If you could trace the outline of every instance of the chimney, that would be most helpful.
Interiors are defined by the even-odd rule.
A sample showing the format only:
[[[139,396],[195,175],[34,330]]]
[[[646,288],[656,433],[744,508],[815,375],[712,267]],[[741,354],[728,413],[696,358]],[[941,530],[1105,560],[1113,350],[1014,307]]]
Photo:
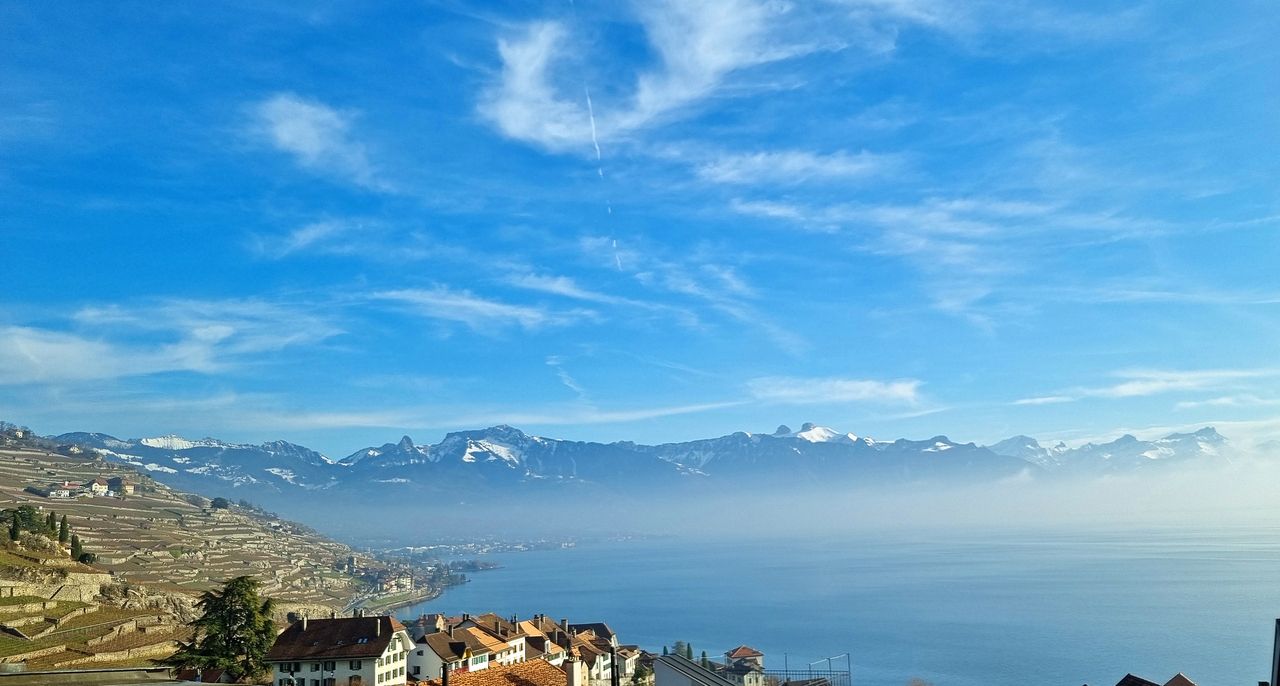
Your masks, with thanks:
[[[561,626],[562,630],[568,633],[569,629],[568,622],[567,618],[561,618]]]
[[[448,624],[446,628],[449,637],[452,638],[454,637],[454,624]]]
[[[308,619],[306,615],[303,615],[301,619],[301,629],[304,633],[307,629],[308,623]]]
[[[381,621],[382,617],[375,617],[375,624],[376,625],[375,632],[376,637],[380,636],[382,623]]]
[[[332,619],[336,619],[336,611],[333,611],[331,610],[329,618]]]
[[[441,667],[441,686],[448,686],[449,682],[449,667],[448,662],[444,662]]]
[[[462,616],[462,621],[469,621],[470,617],[469,613],[463,613]]]
[[[589,686],[584,672],[584,666],[575,654],[570,653],[563,664],[564,669],[566,673],[566,686]]]

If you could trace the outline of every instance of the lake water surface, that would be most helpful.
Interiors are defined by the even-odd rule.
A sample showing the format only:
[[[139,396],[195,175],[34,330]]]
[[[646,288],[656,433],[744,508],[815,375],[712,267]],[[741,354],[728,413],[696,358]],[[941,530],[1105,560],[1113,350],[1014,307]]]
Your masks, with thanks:
[[[744,642],[766,653],[766,667],[803,668],[808,662],[849,652],[856,686],[901,686],[913,677],[953,686],[1052,684],[1110,686],[1129,671],[1161,683],[1180,670],[1203,686],[1252,685],[1268,677],[1274,621],[1280,614],[1280,528],[1246,528],[1155,530],[1117,532],[857,535],[781,540],[656,539],[583,545],[576,548],[493,555],[503,568],[470,575],[473,581],[427,603],[397,612],[406,618],[422,612],[528,614],[542,613],[576,622],[607,621],[624,641],[656,651],[681,639],[713,656]]]

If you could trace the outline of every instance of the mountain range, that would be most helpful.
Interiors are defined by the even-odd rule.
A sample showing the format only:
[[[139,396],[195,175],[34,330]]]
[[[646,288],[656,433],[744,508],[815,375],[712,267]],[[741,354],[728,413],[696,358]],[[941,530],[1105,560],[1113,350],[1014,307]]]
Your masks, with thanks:
[[[571,441],[530,435],[508,425],[449,433],[436,445],[418,445],[407,436],[394,443],[364,448],[337,460],[283,440],[254,445],[229,443],[210,438],[191,440],[173,435],[122,440],[102,433],[70,433],[54,437],[58,442],[90,448],[110,460],[130,464],[175,487],[216,495],[228,495],[273,504],[313,495],[328,499],[433,497],[463,500],[483,494],[542,495],[573,488],[623,492],[647,488],[673,489],[760,486],[857,484],[879,481],[986,481],[1015,477],[1052,478],[1059,475],[1110,474],[1155,469],[1174,464],[1212,464],[1232,459],[1229,442],[1212,428],[1147,441],[1127,434],[1113,441],[1070,448],[1061,443],[1047,448],[1031,437],[1018,436],[987,446],[955,442],[942,435],[923,440],[881,441],[806,423],[797,432],[783,425],[772,433],[738,432],[721,437],[654,445]]]

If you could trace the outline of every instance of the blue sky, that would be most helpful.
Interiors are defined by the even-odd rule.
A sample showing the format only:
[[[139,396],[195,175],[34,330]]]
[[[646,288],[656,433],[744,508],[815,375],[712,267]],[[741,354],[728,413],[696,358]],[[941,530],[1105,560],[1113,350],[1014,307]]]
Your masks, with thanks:
[[[1258,441],[1280,434],[1280,197],[1280,12],[1273,3],[1051,3],[879,0],[478,3],[447,0],[415,3],[0,3],[0,416],[46,432],[98,430],[125,436],[172,432],[247,441],[288,438],[338,456],[404,434],[432,443],[446,431],[505,422],[554,437],[661,442],[814,421],[861,435],[991,441],[1015,433],[1073,441],[1215,424],[1228,436]]]

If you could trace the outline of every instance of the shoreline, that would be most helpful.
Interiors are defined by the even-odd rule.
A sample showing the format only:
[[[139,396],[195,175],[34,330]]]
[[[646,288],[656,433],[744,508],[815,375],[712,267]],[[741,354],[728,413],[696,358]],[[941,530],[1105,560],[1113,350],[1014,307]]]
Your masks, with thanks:
[[[419,594],[416,594],[404,599],[399,599],[388,602],[373,604],[366,604],[362,606],[368,611],[377,614],[390,614],[399,609],[431,600],[440,596],[450,586],[439,589],[432,589]]]

